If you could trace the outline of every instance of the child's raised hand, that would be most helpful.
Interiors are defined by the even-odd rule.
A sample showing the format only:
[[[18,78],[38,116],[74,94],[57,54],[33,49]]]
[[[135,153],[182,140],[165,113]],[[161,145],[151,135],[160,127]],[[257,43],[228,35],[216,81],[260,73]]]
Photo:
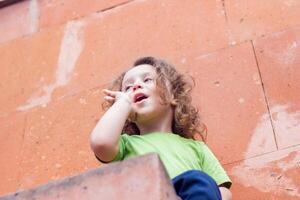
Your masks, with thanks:
[[[112,103],[113,103],[121,99],[125,100],[130,104],[132,103],[129,97],[126,93],[119,91],[113,91],[106,89],[104,89],[103,92],[106,96],[104,96],[104,99],[109,102]]]

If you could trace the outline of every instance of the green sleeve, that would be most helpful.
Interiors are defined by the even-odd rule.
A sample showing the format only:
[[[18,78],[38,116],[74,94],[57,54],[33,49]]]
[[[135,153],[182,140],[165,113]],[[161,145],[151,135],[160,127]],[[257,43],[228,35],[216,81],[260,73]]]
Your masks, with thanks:
[[[113,160],[111,161],[119,161],[124,159],[126,147],[126,140],[127,142],[126,138],[127,136],[128,135],[124,134],[120,136],[119,141],[119,149],[117,154]]]
[[[229,188],[231,185],[231,181],[227,174],[216,157],[208,147],[203,143],[202,142],[201,149],[201,163],[202,171],[206,173],[212,177],[217,183],[219,185],[226,183],[228,186]]]

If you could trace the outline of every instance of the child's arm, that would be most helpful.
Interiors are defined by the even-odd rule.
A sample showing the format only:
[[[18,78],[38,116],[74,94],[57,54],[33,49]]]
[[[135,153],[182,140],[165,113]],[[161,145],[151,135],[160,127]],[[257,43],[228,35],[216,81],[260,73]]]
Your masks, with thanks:
[[[232,200],[232,194],[230,190],[225,187],[219,187],[220,192],[221,194],[222,200]]]
[[[114,104],[106,111],[93,130],[90,137],[90,143],[91,147],[95,154],[98,158],[104,161],[112,161],[117,154],[119,149],[118,144],[121,133],[124,125],[127,119],[131,112],[131,101],[129,97],[125,93],[118,91],[102,90],[107,95],[103,98],[108,101],[114,102]]]

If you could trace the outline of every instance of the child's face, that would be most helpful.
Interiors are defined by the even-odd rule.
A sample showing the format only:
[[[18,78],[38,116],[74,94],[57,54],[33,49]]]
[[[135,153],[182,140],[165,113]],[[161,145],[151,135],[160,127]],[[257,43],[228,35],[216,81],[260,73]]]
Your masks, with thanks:
[[[157,74],[155,68],[150,65],[144,64],[135,67],[126,72],[122,82],[122,91],[128,94],[129,98],[131,99],[132,103],[133,112],[137,114],[137,118],[133,121],[140,122],[144,122],[154,118],[170,109],[172,109],[170,104],[163,104],[161,97],[160,97],[156,82]]]

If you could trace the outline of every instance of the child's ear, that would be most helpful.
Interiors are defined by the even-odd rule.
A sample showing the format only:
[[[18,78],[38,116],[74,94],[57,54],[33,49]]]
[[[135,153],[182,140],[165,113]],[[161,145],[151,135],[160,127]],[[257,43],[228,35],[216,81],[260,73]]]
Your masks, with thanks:
[[[170,100],[171,105],[176,106],[177,105],[177,101],[174,97],[174,94],[171,94],[171,102]]]
[[[171,105],[176,106],[177,104],[176,100],[172,99],[171,101]]]

